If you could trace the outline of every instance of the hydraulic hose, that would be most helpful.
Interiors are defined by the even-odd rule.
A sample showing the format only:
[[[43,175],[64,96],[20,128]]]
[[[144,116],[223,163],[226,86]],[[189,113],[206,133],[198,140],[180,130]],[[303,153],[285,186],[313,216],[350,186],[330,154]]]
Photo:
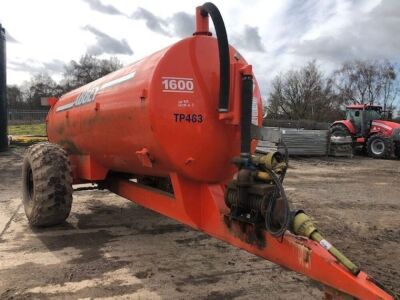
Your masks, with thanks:
[[[291,214],[288,200],[283,187],[281,181],[273,171],[267,168],[266,171],[273,180],[279,193],[275,191],[273,196],[271,200],[269,201],[265,217],[265,225],[267,230],[273,235],[279,237],[283,236],[286,230],[289,228],[291,220]],[[278,228],[274,228],[273,223],[274,208],[275,208],[279,195],[282,202],[283,200],[283,219]]]
[[[207,2],[201,6],[201,14],[204,18],[205,16],[210,15],[214,25],[217,37],[219,54],[220,74],[219,102],[218,112],[227,112],[229,109],[229,100],[230,78],[230,62],[229,47],[227,35],[225,25],[219,10],[213,3]]]

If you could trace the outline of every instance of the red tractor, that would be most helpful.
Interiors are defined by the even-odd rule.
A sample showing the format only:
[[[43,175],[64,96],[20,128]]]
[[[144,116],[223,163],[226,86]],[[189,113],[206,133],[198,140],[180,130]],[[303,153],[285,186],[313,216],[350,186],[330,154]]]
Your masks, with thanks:
[[[382,106],[363,104],[353,104],[346,106],[346,120],[335,121],[331,126],[330,131],[333,136],[351,136],[355,146],[363,146],[370,157],[377,158],[388,158],[394,155],[400,158],[400,124],[390,121],[382,120]]]

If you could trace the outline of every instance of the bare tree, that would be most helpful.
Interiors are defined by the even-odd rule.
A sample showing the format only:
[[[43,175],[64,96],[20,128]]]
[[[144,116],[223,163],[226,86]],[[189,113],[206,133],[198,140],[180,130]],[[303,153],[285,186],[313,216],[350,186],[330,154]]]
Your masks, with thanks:
[[[391,112],[395,109],[394,105],[394,101],[395,101],[400,89],[399,82],[395,79],[397,79],[397,75],[394,66],[388,61],[386,61],[380,65],[380,69],[379,71],[380,75],[381,89],[380,99],[380,103],[383,107],[383,111],[391,111]]]
[[[82,56],[78,62],[73,60],[68,64],[65,67],[64,77],[61,83],[65,92],[76,88],[91,82],[112,72],[121,68],[122,64],[116,57],[112,57],[109,59],[99,59],[91,55],[87,54]]]
[[[22,91],[21,90],[17,85],[11,85],[7,86],[7,93],[8,107],[11,109],[23,108],[25,104]]]
[[[393,104],[398,92],[398,85],[396,81],[396,73],[393,64],[388,61],[358,61],[347,62],[342,65],[341,68],[335,71],[332,77],[332,81],[339,97],[341,97],[342,101],[347,103],[374,104],[383,104],[384,110],[393,109]]]
[[[56,94],[58,90],[56,89],[58,88],[56,82],[46,73],[35,74],[29,81],[23,83],[21,87],[24,99],[26,103],[27,108],[34,109],[32,108],[39,109],[43,108],[41,105],[41,97],[47,97],[52,96]]]
[[[291,119],[304,119],[320,121],[321,120],[332,119],[331,114],[335,115],[340,106],[337,98],[333,92],[331,81],[325,78],[314,60],[298,70],[291,70],[284,74],[279,75],[272,81],[272,91],[269,99],[268,112],[271,118],[277,118],[281,117]]]
[[[60,96],[65,93],[80,86],[84,85],[110,73],[122,67],[121,63],[116,57],[112,57],[109,59],[99,59],[93,56],[87,54],[82,56],[79,62],[73,61],[66,65],[62,80],[58,83],[53,80],[47,73],[42,73],[32,76],[30,80],[25,82],[20,86],[8,86],[7,91],[10,105],[9,107],[33,109],[46,109],[41,106],[41,97]]]

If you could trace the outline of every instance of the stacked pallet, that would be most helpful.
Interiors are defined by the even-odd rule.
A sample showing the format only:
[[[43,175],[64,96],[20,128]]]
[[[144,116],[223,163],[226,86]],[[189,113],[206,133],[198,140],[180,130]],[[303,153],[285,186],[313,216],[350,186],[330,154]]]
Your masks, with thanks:
[[[328,154],[329,142],[329,130],[317,130],[281,129],[282,136],[282,140],[285,144],[288,149],[289,155],[310,156],[323,156]]]
[[[285,128],[281,128],[280,131],[281,139],[287,147],[289,155],[300,156],[323,156],[328,155],[329,143],[329,130],[308,130]],[[268,151],[278,151],[284,154],[284,146],[271,143],[267,141],[260,141],[257,148],[257,152],[264,153]]]
[[[352,140],[351,136],[331,136],[330,139],[330,149],[329,153],[331,156],[340,157],[352,157],[353,155],[353,149]]]

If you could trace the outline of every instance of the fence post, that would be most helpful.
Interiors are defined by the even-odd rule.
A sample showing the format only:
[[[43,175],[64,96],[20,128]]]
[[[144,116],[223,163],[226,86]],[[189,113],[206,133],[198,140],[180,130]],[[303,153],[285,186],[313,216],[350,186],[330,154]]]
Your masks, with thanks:
[[[7,107],[6,88],[7,87],[6,82],[6,41],[5,30],[0,23],[0,151],[6,151],[8,148],[8,131],[7,127],[8,121]]]

